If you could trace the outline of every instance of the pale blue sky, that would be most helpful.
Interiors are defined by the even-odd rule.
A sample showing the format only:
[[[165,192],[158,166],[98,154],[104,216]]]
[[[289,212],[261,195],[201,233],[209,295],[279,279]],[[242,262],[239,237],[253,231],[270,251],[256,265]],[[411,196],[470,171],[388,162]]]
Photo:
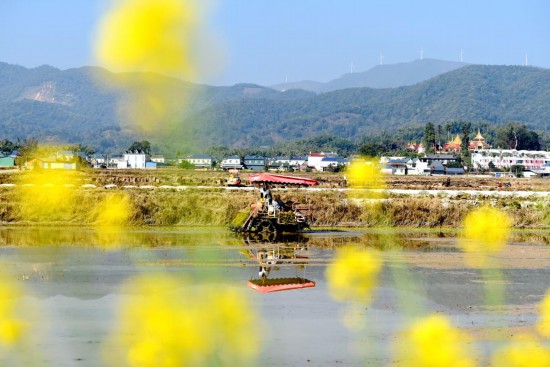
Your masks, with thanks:
[[[523,64],[527,53],[529,65],[550,67],[550,0],[465,0],[461,1],[347,0],[219,0],[207,20],[208,28],[223,46],[225,56],[218,62],[223,66],[220,74],[199,81],[217,85],[227,85],[239,82],[251,82],[265,85],[305,79],[327,81],[348,72],[352,63],[355,71],[364,71],[379,63],[380,52],[384,55],[384,62],[388,64],[411,61],[418,58],[422,48],[424,57],[459,61],[462,48],[465,62],[488,64]],[[31,67],[47,64],[63,69],[92,64],[91,41],[96,25],[109,0],[0,0],[0,61]],[[219,58],[219,52],[214,52],[212,58]]]

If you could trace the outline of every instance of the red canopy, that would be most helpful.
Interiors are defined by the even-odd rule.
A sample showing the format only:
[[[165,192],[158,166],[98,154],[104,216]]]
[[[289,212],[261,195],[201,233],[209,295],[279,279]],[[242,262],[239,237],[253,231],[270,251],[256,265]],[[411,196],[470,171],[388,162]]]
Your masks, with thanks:
[[[289,176],[280,175],[274,174],[263,173],[256,175],[249,178],[250,183],[274,183],[290,185],[301,185],[312,186],[318,184],[316,180],[305,178]]]

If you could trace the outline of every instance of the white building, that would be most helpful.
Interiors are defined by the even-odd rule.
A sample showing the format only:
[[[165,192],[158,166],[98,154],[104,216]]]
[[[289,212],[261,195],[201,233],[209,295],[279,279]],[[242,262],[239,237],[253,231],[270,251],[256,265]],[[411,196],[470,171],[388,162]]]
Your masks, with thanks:
[[[538,169],[542,169],[546,164],[550,164],[550,152],[544,151],[532,151],[522,150],[518,151],[514,149],[488,149],[484,150],[474,151],[471,156],[473,165],[475,168],[488,169],[491,162],[497,169],[505,169],[515,165],[523,166],[525,170]]]
[[[208,155],[206,154],[196,154],[187,157],[183,159],[198,168],[212,168],[213,163],[213,159]]]
[[[127,168],[141,169],[145,169],[146,167],[146,163],[151,161],[150,160],[150,156],[147,154],[140,152],[134,152],[130,153],[125,153],[123,156],[123,160],[127,162]],[[122,168],[124,167],[119,167]]]
[[[124,156],[109,156],[108,159],[107,166],[108,168],[112,168],[123,169],[128,168],[128,164],[127,160],[125,160]]]
[[[161,163],[165,163],[165,157],[162,155],[152,155],[150,159],[151,159],[152,162]]]
[[[350,163],[349,159],[344,158],[335,153],[310,153],[307,158],[307,163],[308,167],[312,168],[319,172],[326,171],[332,168],[340,166],[349,165]]]
[[[221,168],[225,170],[230,169],[243,169],[244,167],[242,158],[238,156],[232,156],[222,160],[221,165],[220,163]]]

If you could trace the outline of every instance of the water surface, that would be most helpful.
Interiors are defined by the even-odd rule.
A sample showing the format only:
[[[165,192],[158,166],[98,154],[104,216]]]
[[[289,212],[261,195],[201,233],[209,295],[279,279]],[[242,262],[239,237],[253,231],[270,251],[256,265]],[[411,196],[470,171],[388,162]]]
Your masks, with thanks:
[[[467,256],[458,247],[453,232],[424,232],[416,230],[321,231],[264,242],[235,236],[224,228],[97,230],[85,228],[54,228],[2,227],[0,231],[0,262],[11,278],[28,289],[26,296],[39,311],[41,322],[35,326],[39,337],[35,343],[41,366],[102,366],[101,350],[115,320],[116,305],[122,300],[135,295],[125,293],[120,286],[137,275],[162,272],[190,281],[197,287],[208,285],[244,288],[265,322],[260,335],[250,335],[251,340],[261,337],[261,349],[257,365],[270,366],[337,365],[390,365],[394,363],[392,344],[396,336],[409,321],[435,312],[447,315],[457,327],[463,328],[476,337],[480,361],[493,349],[504,342],[505,333],[531,328],[536,319],[536,305],[544,295],[550,275],[550,254],[545,233],[517,233],[512,244],[492,259],[490,267],[482,270],[470,267],[466,261]],[[337,248],[354,246],[378,252],[385,261],[371,305],[335,301],[329,294],[324,272]],[[268,279],[299,278],[314,282],[314,287],[263,294],[248,288],[249,280],[261,279],[262,275]]]

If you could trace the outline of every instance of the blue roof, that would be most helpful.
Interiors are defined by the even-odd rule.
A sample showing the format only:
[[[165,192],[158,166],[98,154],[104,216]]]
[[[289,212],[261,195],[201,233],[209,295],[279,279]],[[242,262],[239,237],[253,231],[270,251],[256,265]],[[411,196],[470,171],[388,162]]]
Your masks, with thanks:
[[[254,156],[250,155],[252,156],[245,156],[245,158],[243,159],[248,160],[252,160],[265,159],[264,157],[260,156]]]
[[[334,156],[336,157],[325,157],[321,159],[321,161],[326,162],[348,162],[349,160],[345,158],[338,156]]]
[[[445,170],[449,173],[463,173],[465,172],[463,168],[448,168]]]
[[[188,157],[191,159],[211,159],[211,157],[207,154],[195,154]]]

